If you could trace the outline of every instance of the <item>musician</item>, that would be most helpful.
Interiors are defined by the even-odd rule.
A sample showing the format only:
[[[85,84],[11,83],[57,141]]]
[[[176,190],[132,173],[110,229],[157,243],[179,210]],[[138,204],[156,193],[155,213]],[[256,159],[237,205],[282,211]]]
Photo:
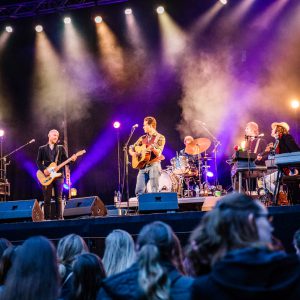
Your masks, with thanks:
[[[286,122],[275,122],[271,124],[272,131],[270,135],[276,139],[275,144],[275,149],[272,150],[277,154],[290,153],[300,151],[300,148],[295,141],[294,137],[289,133],[290,127]],[[270,192],[274,193],[275,189],[276,180],[278,172],[277,171],[265,177],[266,185]],[[295,169],[287,169],[287,167],[284,171],[285,175],[296,175],[300,172]]]
[[[187,157],[190,167],[195,168],[198,170],[199,163],[199,157],[201,159],[201,155],[200,153],[200,157],[197,155],[198,154],[194,155],[189,154],[186,152],[186,148],[190,145],[195,141],[193,137],[191,136],[185,136],[184,138],[184,142],[185,148],[181,150],[180,149],[179,155]]]
[[[161,134],[157,132],[156,127],[157,123],[154,117],[149,116],[144,118],[143,127],[145,134],[138,139],[137,142],[129,147],[129,154],[132,156],[139,154],[135,151],[135,147],[138,146],[146,145],[148,150],[151,154],[149,162],[142,168],[138,172],[135,192],[137,196],[138,195],[145,193],[147,183],[150,179],[151,191],[154,192],[159,192],[159,179],[161,172],[161,164],[160,162],[162,153],[165,143],[165,137]]]
[[[65,149],[62,145],[57,145],[59,137],[59,132],[55,129],[51,129],[48,134],[48,143],[45,145],[39,147],[37,158],[36,162],[39,169],[43,172],[45,176],[49,176],[50,174],[47,168],[53,161],[58,165],[68,159]],[[44,212],[45,220],[51,219],[51,205],[52,189],[54,190],[55,210],[55,214],[58,219],[63,219],[63,203],[62,198],[64,179],[64,175],[55,179],[50,185],[46,186],[42,186],[44,201]],[[75,161],[77,157],[73,155],[71,160]],[[61,172],[64,174],[64,171]]]
[[[267,149],[267,145],[266,141],[260,136],[264,136],[259,134],[259,127],[257,123],[253,122],[250,122],[246,124],[245,133],[245,142],[246,140],[245,150],[250,152],[253,153],[257,154],[256,160],[255,161],[256,165],[265,165],[265,160],[267,159],[267,155],[265,152],[266,147]]]

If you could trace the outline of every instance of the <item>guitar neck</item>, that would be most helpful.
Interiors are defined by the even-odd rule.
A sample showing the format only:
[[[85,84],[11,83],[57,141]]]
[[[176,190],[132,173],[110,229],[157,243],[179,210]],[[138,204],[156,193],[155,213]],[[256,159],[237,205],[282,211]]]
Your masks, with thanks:
[[[56,167],[57,171],[59,170],[67,164],[73,159],[71,158],[68,159],[60,164]]]

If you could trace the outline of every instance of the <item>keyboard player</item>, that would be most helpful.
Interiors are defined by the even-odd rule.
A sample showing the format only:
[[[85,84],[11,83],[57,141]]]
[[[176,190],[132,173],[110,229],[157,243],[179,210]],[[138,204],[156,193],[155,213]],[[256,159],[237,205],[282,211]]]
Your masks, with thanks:
[[[271,136],[275,138],[275,142],[273,147],[273,151],[277,154],[290,153],[300,151],[300,147],[297,144],[293,136],[289,132],[291,127],[285,122],[275,122],[271,124],[272,131]],[[276,171],[265,177],[265,183],[270,192],[274,193],[275,189],[276,181],[278,172]],[[296,175],[300,172],[298,170],[290,169],[285,169],[285,175]]]

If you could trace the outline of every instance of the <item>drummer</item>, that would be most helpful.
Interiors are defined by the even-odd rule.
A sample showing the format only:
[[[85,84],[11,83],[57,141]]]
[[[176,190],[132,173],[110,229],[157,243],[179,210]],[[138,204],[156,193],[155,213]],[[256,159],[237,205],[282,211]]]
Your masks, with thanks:
[[[182,156],[186,156],[188,159],[189,163],[198,167],[198,155],[192,155],[187,153],[186,150],[189,145],[193,144],[194,140],[195,139],[191,136],[185,136],[184,141],[185,148],[181,150],[180,149],[179,155]]]

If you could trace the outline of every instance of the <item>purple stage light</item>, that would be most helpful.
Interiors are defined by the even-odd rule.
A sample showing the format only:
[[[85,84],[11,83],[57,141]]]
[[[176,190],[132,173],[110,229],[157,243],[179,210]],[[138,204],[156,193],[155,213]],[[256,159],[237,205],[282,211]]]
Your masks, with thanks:
[[[213,172],[209,171],[206,173],[207,177],[211,177],[210,178],[214,177],[214,176]]]
[[[120,122],[116,121],[113,123],[113,127],[116,129],[120,128],[121,125]]]

